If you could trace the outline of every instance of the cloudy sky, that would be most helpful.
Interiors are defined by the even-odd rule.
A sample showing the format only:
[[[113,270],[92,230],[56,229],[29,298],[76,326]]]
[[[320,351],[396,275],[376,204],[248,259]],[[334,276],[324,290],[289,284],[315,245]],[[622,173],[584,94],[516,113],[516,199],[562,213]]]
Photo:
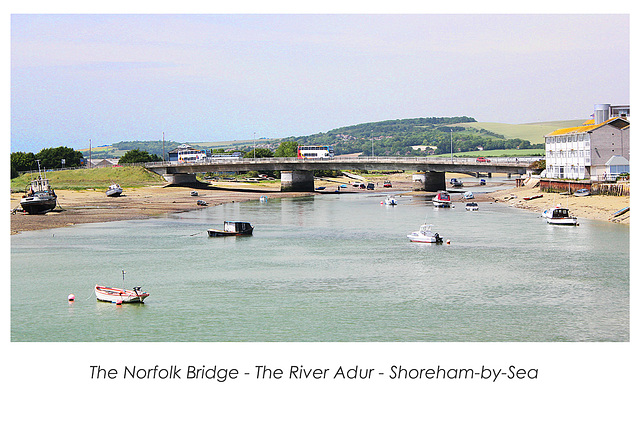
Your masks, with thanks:
[[[258,15],[16,15],[11,16],[11,150],[36,152],[45,147],[64,145],[76,148],[109,144],[125,140],[157,140],[163,138],[180,142],[221,141],[311,134],[358,123],[403,118],[467,115],[479,121],[516,123],[588,118],[596,103],[630,103],[630,30],[629,15],[356,15]]]

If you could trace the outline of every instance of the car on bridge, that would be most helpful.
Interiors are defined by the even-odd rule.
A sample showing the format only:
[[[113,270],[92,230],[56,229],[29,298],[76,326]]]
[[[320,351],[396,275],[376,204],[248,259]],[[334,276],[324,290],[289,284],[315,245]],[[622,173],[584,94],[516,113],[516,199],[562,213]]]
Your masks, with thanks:
[[[490,159],[488,159],[484,157],[479,157],[475,160],[478,162],[490,162]]]

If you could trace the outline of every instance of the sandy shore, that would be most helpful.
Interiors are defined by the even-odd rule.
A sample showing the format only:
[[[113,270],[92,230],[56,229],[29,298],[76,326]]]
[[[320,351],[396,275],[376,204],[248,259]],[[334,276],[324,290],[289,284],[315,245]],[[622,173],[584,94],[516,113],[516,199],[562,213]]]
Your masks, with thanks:
[[[514,207],[542,213],[545,209],[559,205],[568,208],[571,215],[581,218],[615,222],[625,224],[630,224],[630,211],[618,217],[612,218],[613,213],[630,206],[630,196],[616,196],[594,195],[580,197],[563,195],[554,193],[547,193],[540,191],[539,187],[535,187],[537,180],[532,179],[522,187],[498,191],[487,195],[494,201],[507,204]],[[531,200],[525,200],[524,198],[542,194],[542,197]]]
[[[215,182],[194,188],[171,186],[153,186],[134,188],[124,188],[123,195],[116,198],[106,197],[104,191],[90,189],[81,191],[65,190],[56,190],[59,206],[53,211],[43,215],[30,215],[19,212],[11,215],[11,234],[27,231],[71,226],[78,224],[149,218],[154,216],[205,208],[196,204],[197,200],[206,201],[209,206],[253,200],[258,200],[262,195],[273,198],[297,197],[323,193],[323,191],[305,193],[295,192],[280,192],[280,182],[263,181],[258,184],[239,182]],[[316,180],[315,186],[326,186],[326,192],[334,192],[341,183],[349,183],[350,179],[338,178],[326,180]],[[22,193],[11,193],[11,209],[18,207]],[[411,182],[397,183],[394,190],[405,191],[411,188]],[[344,192],[367,192],[349,186]],[[375,191],[383,191],[383,179],[379,179],[379,186]],[[199,196],[191,196],[191,190],[196,190]]]
[[[297,197],[314,194],[320,194],[324,191],[312,193],[282,193],[279,189],[279,183],[265,181],[258,184],[237,182],[231,183],[224,182],[214,183],[194,189],[199,192],[197,197],[190,195],[192,188],[171,186],[154,186],[135,188],[125,188],[122,196],[118,198],[108,198],[103,191],[93,190],[76,191],[66,190],[57,190],[59,208],[44,215],[27,215],[19,212],[11,215],[11,234],[25,231],[63,227],[77,224],[148,218],[155,216],[184,211],[204,208],[196,205],[196,200],[205,200],[209,206],[230,203],[257,200],[264,195],[270,198]],[[568,201],[566,196],[543,193],[530,182],[528,186],[477,195],[476,201],[505,203],[513,207],[527,209],[541,213],[545,209],[559,203],[570,208],[572,214],[579,217],[607,221],[612,220],[611,214],[629,205],[631,198],[606,196],[570,197]],[[406,192],[412,190],[411,175],[397,175],[390,178],[394,184],[391,189],[382,187],[383,178],[373,180],[378,184],[374,191]],[[351,182],[347,178],[333,178],[326,180],[317,180],[315,186],[326,186],[326,192],[334,192],[339,184]],[[11,208],[18,207],[22,193],[12,193],[11,198]],[[614,219],[614,221],[629,224],[630,213]],[[359,190],[350,186],[342,192],[367,192],[370,190]],[[527,201],[523,198],[537,194],[543,194],[541,198]],[[453,194],[454,201],[462,201],[462,194]],[[414,194],[426,194],[421,191]]]

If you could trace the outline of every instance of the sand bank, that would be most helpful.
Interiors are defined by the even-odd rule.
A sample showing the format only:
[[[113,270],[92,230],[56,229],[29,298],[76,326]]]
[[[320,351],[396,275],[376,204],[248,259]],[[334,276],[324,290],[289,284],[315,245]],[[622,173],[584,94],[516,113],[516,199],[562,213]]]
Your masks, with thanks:
[[[264,195],[271,198],[296,197],[327,192],[334,192],[340,184],[348,184],[351,180],[343,178],[330,178],[326,180],[317,180],[315,186],[325,186],[326,190],[313,193],[280,193],[279,182],[264,181],[259,184],[236,182],[219,182],[197,188],[198,196],[191,196],[192,188],[171,186],[153,186],[134,188],[125,188],[123,196],[116,198],[106,197],[104,191],[90,189],[81,191],[63,190],[56,190],[59,206],[55,211],[42,215],[27,215],[19,212],[11,215],[11,235],[23,231],[57,228],[78,224],[149,218],[155,216],[203,208],[196,205],[196,200],[205,200],[208,206],[253,200],[257,200]],[[540,212],[559,203],[568,207],[573,215],[583,218],[610,221],[613,213],[629,205],[630,197],[599,196],[569,197],[540,192],[531,182],[528,186],[476,195],[476,202],[500,202],[515,207]],[[398,174],[393,176],[373,180],[377,185],[374,192],[408,192],[412,189],[411,175]],[[11,198],[11,208],[19,207],[19,203],[22,193],[12,193]],[[630,213],[614,219],[617,222],[629,224]],[[385,179],[392,179],[393,188],[383,188],[382,184]],[[342,192],[370,192],[370,190],[359,190],[350,186]],[[542,198],[527,201],[523,198],[542,193]],[[454,201],[462,201],[462,194],[453,194]],[[421,191],[409,194],[429,194]],[[486,190],[491,190],[491,186],[487,185]]]

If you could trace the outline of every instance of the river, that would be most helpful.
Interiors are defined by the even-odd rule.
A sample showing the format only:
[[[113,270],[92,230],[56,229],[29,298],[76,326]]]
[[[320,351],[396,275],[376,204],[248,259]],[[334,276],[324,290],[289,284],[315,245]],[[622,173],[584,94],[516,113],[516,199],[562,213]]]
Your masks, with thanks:
[[[480,203],[479,212],[468,212],[460,201],[451,209],[435,209],[425,197],[398,196],[398,206],[383,206],[381,193],[323,195],[229,204],[152,219],[78,225],[65,228],[26,232],[11,236],[11,341],[37,342],[152,341],[157,342],[377,342],[413,341],[486,342],[629,341],[629,226],[581,219],[579,227],[550,226],[537,214],[494,203]],[[140,286],[151,294],[144,304],[117,305],[95,301],[94,284],[121,287]],[[247,220],[255,226],[254,236],[209,238],[205,229],[222,227],[223,220]],[[434,245],[411,243],[406,237],[426,220],[451,244]],[[77,297],[71,304],[66,298],[71,292]]]

